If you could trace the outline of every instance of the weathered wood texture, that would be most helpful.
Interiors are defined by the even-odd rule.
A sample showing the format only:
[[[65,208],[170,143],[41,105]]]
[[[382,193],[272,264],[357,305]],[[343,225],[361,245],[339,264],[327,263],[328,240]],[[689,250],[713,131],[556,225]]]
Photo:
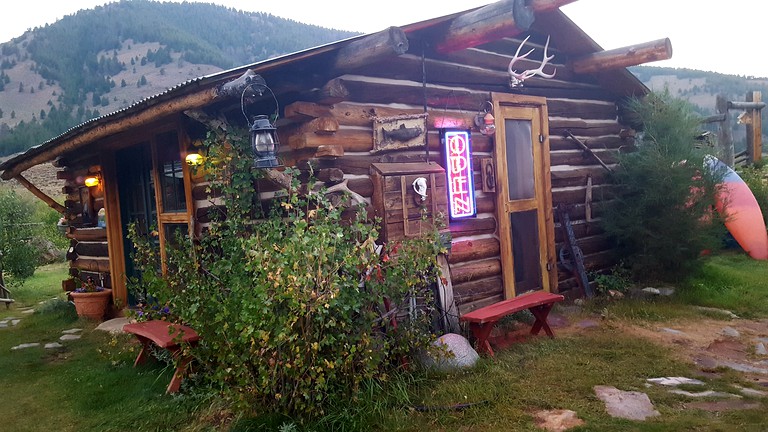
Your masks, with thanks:
[[[666,60],[672,58],[672,50],[671,41],[667,38],[658,40],[591,54],[584,57],[573,60],[571,68],[575,73],[584,74],[639,65],[645,63],[662,60]]]
[[[454,19],[436,47],[438,52],[450,52],[479,45],[499,38],[517,35],[528,29],[534,20],[534,11],[525,4],[526,0],[506,0],[490,4],[470,12],[461,15]]]
[[[401,55],[408,51],[409,45],[408,39],[404,32],[398,27],[391,27],[380,32],[368,35],[361,39],[356,40],[347,45],[336,54],[336,58],[333,65],[335,69],[342,70],[353,70],[369,64],[377,64],[394,56]]]
[[[332,78],[320,89],[285,107],[284,125],[278,128],[282,144],[281,155],[287,163],[306,170],[311,162],[316,178],[329,185],[346,179],[351,190],[373,201],[372,209],[381,208],[390,225],[387,229],[395,238],[405,234],[404,218],[415,219],[416,214],[404,216],[399,185],[391,184],[390,195],[377,198],[370,170],[372,163],[425,162],[426,148],[373,154],[373,120],[377,118],[421,114],[427,105],[427,142],[430,160],[443,164],[438,130],[443,127],[473,128],[477,109],[490,99],[490,92],[504,90],[508,84],[507,65],[521,38],[498,41],[476,49],[429,54],[426,60],[427,80],[426,90],[422,85],[422,65],[420,56],[409,54],[392,57],[385,63],[374,67],[362,66],[354,74]],[[625,127],[619,123],[616,99],[585,77],[572,74],[564,68],[569,58],[553,50],[559,61],[558,80],[532,80],[524,93],[548,97],[551,176],[553,204],[569,204],[577,239],[582,240],[587,269],[598,269],[610,263],[610,243],[599,228],[599,222],[586,223],[587,210],[591,208],[591,218],[600,218],[600,211],[590,205],[611,198],[613,192],[607,184],[607,174],[594,158],[566,136],[572,132],[606,164],[615,165],[620,150],[633,144],[633,140],[620,137]],[[493,157],[494,143],[492,139],[473,130],[472,136],[477,190],[478,217],[448,224],[454,241],[448,259],[455,297],[462,312],[477,308],[503,296],[499,245],[494,194],[481,194],[479,157]],[[197,183],[193,193],[197,200],[196,219],[199,224],[207,224],[221,208],[211,202],[205,184]],[[571,282],[567,272],[561,272],[562,289],[569,289]],[[423,229],[417,220],[408,221],[408,233]],[[266,192],[279,188],[266,182],[258,190]],[[587,176],[592,177],[591,196],[587,192]],[[445,206],[445,197],[440,196],[437,204]]]

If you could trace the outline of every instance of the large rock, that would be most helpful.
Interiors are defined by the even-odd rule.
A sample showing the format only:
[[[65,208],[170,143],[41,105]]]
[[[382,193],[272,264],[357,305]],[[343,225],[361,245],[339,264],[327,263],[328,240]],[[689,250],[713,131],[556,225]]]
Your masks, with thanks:
[[[598,398],[602,400],[605,404],[608,414],[613,417],[644,421],[646,418],[661,415],[655,409],[649,398],[646,394],[641,392],[621,391],[614,387],[606,386],[595,386],[594,391]]]
[[[437,369],[442,372],[450,372],[473,367],[479,359],[478,353],[474,350],[468,340],[459,334],[449,333],[439,337],[432,345],[435,349],[431,350],[423,356],[422,361],[425,367]]]

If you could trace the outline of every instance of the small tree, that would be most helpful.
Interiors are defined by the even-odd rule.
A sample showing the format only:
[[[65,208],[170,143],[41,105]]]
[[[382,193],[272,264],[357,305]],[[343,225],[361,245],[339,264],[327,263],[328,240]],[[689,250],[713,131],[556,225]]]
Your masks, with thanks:
[[[17,283],[33,275],[38,262],[36,249],[29,243],[34,233],[34,225],[31,220],[35,210],[29,200],[24,199],[11,189],[0,188],[0,283]],[[9,276],[7,280],[2,280],[2,275]]]
[[[669,92],[648,94],[643,100],[633,99],[628,105],[628,110],[640,124],[641,132],[636,151],[619,155],[620,167],[612,177],[617,196],[605,204],[604,226],[607,232],[616,241],[622,260],[630,266],[636,276],[672,280],[682,278],[695,268],[702,251],[719,247],[725,227],[712,208],[717,190],[724,174],[705,167],[704,152],[694,147],[694,139],[699,130],[699,120],[687,102],[672,97]]]

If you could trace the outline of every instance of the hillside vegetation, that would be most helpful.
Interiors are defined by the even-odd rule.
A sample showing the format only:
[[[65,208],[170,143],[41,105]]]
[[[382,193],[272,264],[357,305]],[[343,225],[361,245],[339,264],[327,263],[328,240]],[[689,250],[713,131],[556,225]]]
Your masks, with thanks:
[[[31,30],[11,41],[0,44],[0,156],[10,155],[46,141],[85,121],[120,109],[189,79],[354,36],[353,32],[329,29],[300,23],[268,14],[246,12],[206,3],[175,3],[144,0],[124,0],[67,16],[53,24]],[[762,90],[768,99],[768,80],[693,70],[639,66],[630,70],[654,91],[668,87],[673,95],[691,101],[702,116],[714,113],[715,94],[723,93],[731,100],[743,100],[747,91]],[[733,125],[737,150],[744,147],[744,127]]]
[[[350,37],[356,33],[303,24],[264,13],[248,13],[225,7],[201,3],[162,3],[144,0],[124,0],[68,16],[53,24],[38,28],[0,46],[0,155],[12,154],[43,142],[86,120],[111,112],[191,78]]]

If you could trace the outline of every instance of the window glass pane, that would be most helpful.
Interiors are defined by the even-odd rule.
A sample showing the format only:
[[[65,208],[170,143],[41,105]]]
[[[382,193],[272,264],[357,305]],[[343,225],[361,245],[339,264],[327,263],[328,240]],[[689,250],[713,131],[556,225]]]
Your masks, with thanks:
[[[520,294],[532,290],[536,290],[541,288],[541,274],[538,229],[537,210],[530,210],[528,211],[511,213],[510,217],[514,264],[515,290],[516,294]]]
[[[505,134],[509,195],[510,200],[530,199],[534,197],[534,170],[532,140],[532,125],[530,120],[515,120],[507,119],[505,122]]]
[[[188,225],[184,223],[163,223],[163,230],[165,241],[167,246],[177,246],[179,242],[188,237],[189,234],[188,229]]]
[[[162,198],[162,206],[164,212],[182,212],[186,211],[186,204],[182,164],[176,132],[167,132],[157,136],[157,143],[158,165]]]

